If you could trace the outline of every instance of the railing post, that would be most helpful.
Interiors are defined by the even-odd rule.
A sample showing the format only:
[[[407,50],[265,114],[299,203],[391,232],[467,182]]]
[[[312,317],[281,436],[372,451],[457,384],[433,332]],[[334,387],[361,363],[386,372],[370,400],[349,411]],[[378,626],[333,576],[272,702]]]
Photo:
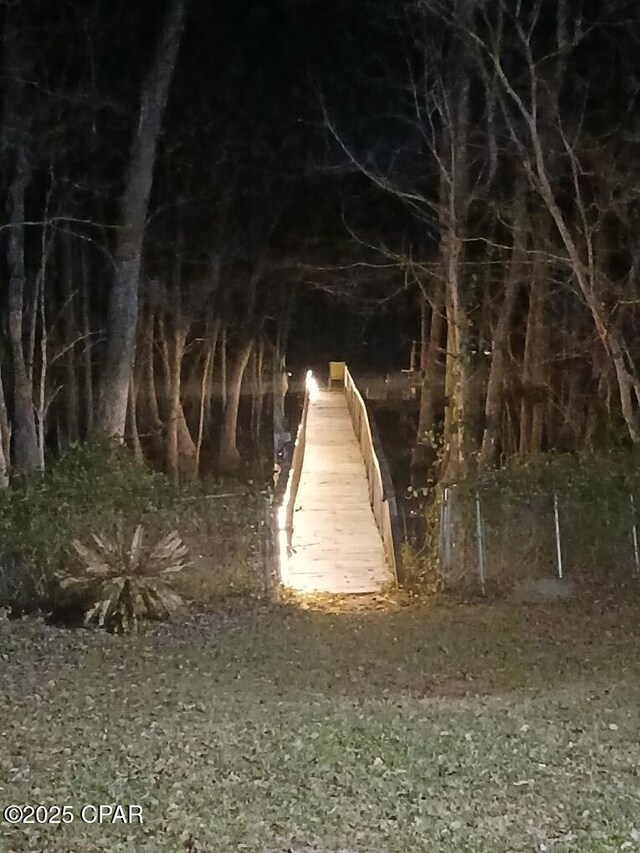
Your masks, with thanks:
[[[638,543],[638,536],[636,518],[634,494],[630,493],[629,497],[630,499],[632,530],[632,539],[634,558],[634,574],[637,575],[640,573],[640,555]]]
[[[443,572],[449,572],[451,568],[452,554],[451,517],[451,506],[450,487],[446,486],[443,491],[443,503],[442,508],[443,514],[442,533],[443,531],[442,554],[442,564]]]
[[[563,580],[563,559],[561,542],[561,538],[559,517],[558,500],[557,492],[554,492],[553,500],[554,514],[554,524],[556,547],[557,571],[558,579]]]
[[[485,546],[484,527],[481,510],[480,494],[477,489],[475,495],[476,517],[476,530],[478,558],[478,570],[481,589],[483,594],[486,592],[486,563]]]

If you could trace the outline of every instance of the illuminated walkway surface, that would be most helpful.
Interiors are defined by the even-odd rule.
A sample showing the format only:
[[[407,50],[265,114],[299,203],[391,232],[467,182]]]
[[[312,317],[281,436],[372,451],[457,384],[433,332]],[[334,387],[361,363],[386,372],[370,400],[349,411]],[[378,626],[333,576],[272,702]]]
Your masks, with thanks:
[[[369,502],[368,486],[364,464],[342,390],[322,391],[309,407],[304,459],[293,519],[293,552],[283,569],[283,581],[285,585],[300,591],[319,591],[331,593],[373,593],[391,582],[391,573],[386,563],[382,543]]]

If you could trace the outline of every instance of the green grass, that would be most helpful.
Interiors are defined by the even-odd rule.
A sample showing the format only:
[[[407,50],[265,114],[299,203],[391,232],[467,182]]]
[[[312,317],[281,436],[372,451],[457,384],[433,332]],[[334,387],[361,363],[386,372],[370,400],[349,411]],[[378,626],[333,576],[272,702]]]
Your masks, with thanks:
[[[606,609],[591,605],[522,610],[505,605],[434,605],[334,614],[287,605],[230,616],[195,614],[186,623],[158,627],[130,640],[98,633],[57,631],[33,620],[17,623],[0,622],[0,803],[82,804],[107,802],[138,803],[144,807],[145,826],[45,826],[28,831],[0,826],[0,850],[15,853],[91,853],[95,851],[215,853],[318,850],[366,853],[542,851],[593,853],[639,849],[640,667],[637,608],[631,605]]]

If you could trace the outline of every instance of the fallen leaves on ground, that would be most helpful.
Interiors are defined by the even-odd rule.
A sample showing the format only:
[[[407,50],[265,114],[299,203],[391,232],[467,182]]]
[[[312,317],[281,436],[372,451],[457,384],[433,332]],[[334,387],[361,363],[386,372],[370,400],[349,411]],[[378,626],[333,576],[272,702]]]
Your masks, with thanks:
[[[65,826],[0,827],[0,849],[9,853],[154,853],[189,850],[193,853],[362,853],[543,851],[593,853],[638,849],[640,670],[638,614],[630,603],[598,617],[576,605],[521,611],[509,605],[392,604],[381,607],[303,609],[293,602],[235,613],[191,612],[182,623],[149,626],[140,636],[127,639],[98,632],[59,630],[33,620],[0,622],[0,802],[45,804],[134,803],[144,807],[144,826],[88,825],[76,820]]]

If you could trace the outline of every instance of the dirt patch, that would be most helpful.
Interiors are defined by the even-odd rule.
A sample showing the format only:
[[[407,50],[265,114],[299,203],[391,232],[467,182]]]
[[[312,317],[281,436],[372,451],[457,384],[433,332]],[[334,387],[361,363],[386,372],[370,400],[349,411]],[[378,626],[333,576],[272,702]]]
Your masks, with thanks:
[[[323,593],[310,593],[300,594],[290,590],[284,590],[281,595],[280,602],[298,607],[303,610],[317,611],[329,614],[346,613],[366,613],[398,611],[412,603],[412,598],[408,592],[395,588],[387,592],[367,594],[354,594],[338,595]]]

